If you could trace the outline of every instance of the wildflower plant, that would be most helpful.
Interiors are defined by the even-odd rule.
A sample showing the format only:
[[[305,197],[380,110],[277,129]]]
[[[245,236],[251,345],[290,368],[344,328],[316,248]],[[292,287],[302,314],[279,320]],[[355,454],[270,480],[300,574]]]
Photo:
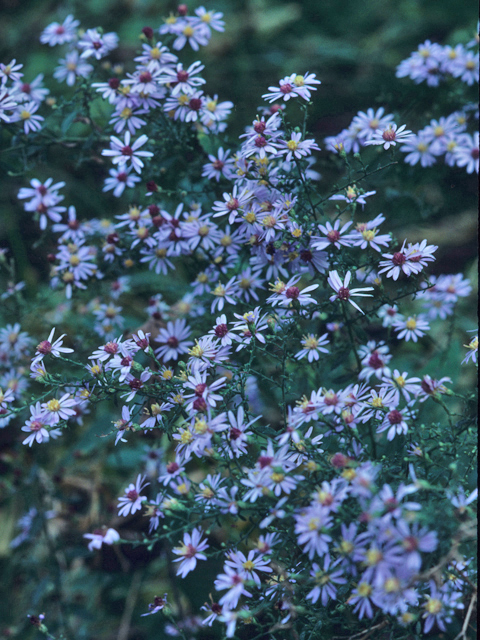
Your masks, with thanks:
[[[75,591],[89,565],[117,562],[126,575],[139,556],[149,569],[146,587],[134,576],[129,597],[140,599],[138,618],[154,616],[166,637],[366,637],[373,631],[395,638],[421,638],[430,632],[469,638],[477,590],[474,556],[474,392],[459,385],[457,370],[474,366],[478,344],[457,311],[474,286],[462,273],[444,274],[435,244],[389,233],[389,212],[375,209],[376,177],[392,165],[399,147],[409,165],[428,168],[444,153],[447,165],[478,172],[478,133],[473,132],[473,110],[468,105],[415,134],[384,108],[361,110],[351,123],[356,133],[316,140],[309,130],[309,105],[324,89],[320,72],[293,72],[267,87],[238,141],[225,134],[233,102],[208,93],[208,71],[200,60],[188,64],[184,49],[198,53],[225,24],[219,11],[181,7],[158,28],[144,27],[142,44],[123,73],[103,63],[119,45],[119,37],[98,27],[82,29],[73,15],[45,27],[39,38],[46,47],[63,47],[55,78],[73,88],[48,111],[48,92],[39,76],[25,93],[20,62],[0,64],[0,119],[8,154],[19,163],[18,145],[30,160],[23,168],[17,199],[34,224],[46,280],[36,298],[15,277],[15,264],[6,250],[0,256],[6,279],[0,333],[0,426],[14,434],[17,452],[31,467],[28,504],[10,547],[35,549],[40,528],[60,565],[53,597],[46,588],[34,601],[46,614],[25,610],[34,626],[50,637],[70,637],[76,626]],[[469,86],[478,79],[478,61],[470,44],[451,51],[428,42],[398,68],[397,76],[435,85],[449,76]],[[55,176],[42,176],[39,146],[66,143],[79,166],[103,167],[95,179],[95,195],[111,214],[102,219],[82,215],[83,199]],[[75,523],[81,550],[63,554],[64,539],[62,502],[70,485],[97,505]],[[74,451],[59,462],[57,490],[41,468],[63,440]],[[324,164],[335,162],[337,184],[327,182],[314,168],[324,146]],[[468,347],[445,366],[446,354],[455,339]],[[95,459],[101,494],[90,478],[89,456]],[[85,127],[75,139],[67,134],[75,118]],[[7,488],[13,498],[20,490],[13,481]],[[62,584],[61,572],[69,573],[70,586]],[[201,586],[201,603],[190,585]]]

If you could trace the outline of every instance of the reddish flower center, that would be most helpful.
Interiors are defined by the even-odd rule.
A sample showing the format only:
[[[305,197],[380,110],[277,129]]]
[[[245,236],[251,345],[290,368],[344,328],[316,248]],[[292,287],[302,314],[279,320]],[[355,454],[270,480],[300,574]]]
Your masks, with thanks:
[[[280,90],[283,94],[287,94],[292,92],[293,91],[293,87],[288,83],[287,83],[280,86]]]
[[[192,98],[189,103],[189,108],[194,111],[198,111],[200,109],[202,105],[202,101],[198,98]]]
[[[205,401],[202,397],[197,397],[199,398],[196,398],[193,404],[193,409],[197,411],[204,412],[207,410],[207,405]]]
[[[377,351],[373,351],[369,359],[368,364],[370,367],[376,370],[382,368],[384,364],[379,355]]]
[[[133,153],[133,149],[128,145],[127,145],[121,148],[121,154],[125,156],[132,157],[134,152]]]
[[[170,336],[167,341],[167,345],[173,348],[179,347],[178,346],[179,342],[177,338],[174,336]]]
[[[230,429],[229,436],[231,440],[235,440],[238,439],[241,435],[241,431],[237,428],[234,427]]]
[[[260,148],[265,147],[267,144],[267,140],[262,136],[260,135],[255,138],[255,146],[256,146]]]
[[[258,463],[262,469],[268,466],[270,466],[273,460],[273,457],[269,456],[260,456],[257,461]]]
[[[151,82],[152,78],[152,76],[150,72],[146,71],[144,72],[142,72],[139,77],[139,81],[142,83],[147,83]]]
[[[224,162],[220,161],[222,160],[216,159],[212,164],[213,168],[216,170],[222,170],[222,169],[224,166]]]
[[[116,177],[117,181],[126,183],[128,175],[128,174],[124,172],[119,172]]]
[[[403,265],[406,261],[406,257],[403,253],[399,252],[395,252],[393,256],[392,261],[395,266],[399,266]]]
[[[55,32],[57,35],[61,35],[65,33],[65,30],[63,26],[61,25],[59,25],[55,30]]]
[[[240,205],[240,204],[237,198],[232,198],[226,203],[226,207],[230,210],[237,210]]]
[[[101,48],[102,46],[101,42],[97,41],[96,42],[92,42],[92,44],[93,48],[97,50]]]
[[[340,234],[338,230],[332,230],[328,232],[326,237],[327,237],[328,240],[333,243],[338,241],[340,238]]]
[[[286,297],[290,299],[298,299],[300,292],[299,288],[295,286],[294,286],[287,288],[287,289],[285,293]]]
[[[226,324],[220,324],[215,327],[215,328],[214,332],[216,336],[222,338],[227,335],[228,331],[228,328]]]
[[[174,474],[180,468],[177,462],[172,462],[167,465],[167,473],[172,474]]]
[[[200,396],[202,396],[203,393],[207,387],[208,386],[204,383],[199,383],[201,384],[196,385],[195,390],[195,395]]]
[[[141,380],[134,378],[128,382],[129,385],[132,390],[136,390],[140,389],[143,385],[141,381]]]
[[[266,126],[265,122],[261,121],[257,121],[254,126],[254,131],[259,134],[262,134],[265,130]]]
[[[129,356],[125,356],[121,361],[120,364],[123,366],[128,366],[132,363],[133,359]]]
[[[32,421],[29,426],[30,430],[36,432],[40,430],[41,430],[42,426],[43,426],[41,422],[37,421]]]
[[[113,354],[117,353],[118,349],[118,344],[114,342],[108,342],[104,347],[104,351],[109,354],[113,355]]]
[[[126,497],[133,502],[134,501],[139,497],[139,496],[138,492],[134,489],[127,492]]]
[[[396,138],[396,133],[393,129],[389,128],[383,132],[382,136],[385,141],[388,142],[394,141]]]
[[[78,221],[76,220],[70,220],[68,223],[68,227],[72,230],[76,230],[78,229],[80,225]]]
[[[37,347],[37,351],[40,353],[45,354],[51,353],[52,347],[51,343],[47,340],[40,342]]]
[[[348,288],[344,287],[340,287],[337,293],[337,297],[342,300],[348,300],[350,297],[350,292]]]
[[[111,78],[108,80],[108,84],[110,88],[116,90],[120,85],[120,81],[119,79],[114,77],[115,78]]]
[[[472,148],[471,152],[471,156],[473,159],[477,159],[479,158],[479,154],[480,152],[478,148]]]
[[[31,90],[31,87],[29,83],[24,83],[21,88],[21,90],[23,93],[30,94]]]
[[[402,422],[403,418],[402,414],[397,410],[395,409],[388,413],[387,417],[391,425],[392,424],[399,424]]]
[[[301,250],[300,256],[301,260],[305,262],[311,262],[313,257],[312,252],[309,250],[303,250],[302,252]]]
[[[178,72],[177,73],[177,78],[178,82],[185,82],[189,77],[188,71],[182,70]]]
[[[418,539],[413,536],[408,536],[402,541],[403,546],[407,552],[417,551],[418,547]]]

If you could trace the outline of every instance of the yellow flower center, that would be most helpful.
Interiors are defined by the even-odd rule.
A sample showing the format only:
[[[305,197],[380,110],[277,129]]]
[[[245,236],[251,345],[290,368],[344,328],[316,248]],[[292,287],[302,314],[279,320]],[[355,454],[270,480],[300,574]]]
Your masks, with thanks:
[[[290,140],[287,142],[287,146],[290,151],[295,151],[299,146],[299,144],[294,140]]]
[[[59,411],[61,407],[60,402],[56,399],[52,399],[46,405],[48,410],[52,412],[57,412]]]
[[[428,598],[428,602],[424,605],[426,610],[429,614],[437,614],[442,610],[443,606],[441,601],[437,599],[433,598]]]
[[[242,565],[246,571],[251,571],[253,570],[255,566],[253,561],[249,560],[248,560],[243,563],[242,564]]]
[[[358,585],[357,590],[358,594],[362,597],[366,597],[370,596],[372,592],[372,588],[369,584],[365,582],[362,582]]]
[[[406,325],[407,329],[412,330],[413,330],[416,328],[417,324],[416,320],[413,318],[409,318],[406,323]]]
[[[194,33],[194,29],[189,25],[188,25],[183,29],[183,33],[187,38],[192,36]]]

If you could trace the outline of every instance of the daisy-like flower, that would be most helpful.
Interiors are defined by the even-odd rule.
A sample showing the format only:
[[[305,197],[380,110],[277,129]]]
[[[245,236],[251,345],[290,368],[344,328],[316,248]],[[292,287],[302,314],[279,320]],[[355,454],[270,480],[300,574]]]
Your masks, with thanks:
[[[131,134],[127,130],[123,142],[115,136],[111,136],[110,149],[106,149],[102,150],[102,155],[112,157],[113,164],[118,164],[123,168],[129,161],[136,172],[140,174],[144,164],[140,157],[150,158],[154,155],[152,152],[137,150],[141,147],[149,140],[145,134],[141,135],[131,146]]]
[[[78,50],[75,49],[66,53],[65,58],[59,60],[60,65],[56,67],[53,74],[57,81],[61,82],[65,81],[68,86],[72,86],[75,84],[77,77],[87,78],[93,70],[93,66],[81,59]]]
[[[305,335],[301,341],[303,348],[295,356],[296,359],[301,359],[308,355],[308,361],[311,362],[319,360],[319,352],[329,353],[328,349],[324,349],[324,345],[329,343],[328,334],[326,333],[319,337],[313,334]]]
[[[68,15],[65,19],[62,24],[55,22],[52,23],[46,27],[40,36],[40,42],[43,44],[47,44],[52,47],[52,46],[61,45],[71,41],[75,38],[77,26],[81,25],[79,21],[74,19],[73,15]]]
[[[314,86],[322,83],[316,79],[316,74],[310,74],[307,72],[304,76],[295,74],[288,76],[279,81],[279,86],[270,86],[268,89],[270,93],[262,94],[263,99],[271,103],[282,99],[286,102],[293,97],[301,97],[308,101],[312,97],[310,92],[318,89]]]
[[[115,529],[103,527],[102,529],[96,529],[93,533],[89,534],[84,534],[83,537],[90,540],[87,548],[91,551],[94,549],[100,549],[102,546],[102,544],[106,544],[111,545],[120,539],[120,535]]]
[[[216,591],[222,591],[228,589],[227,593],[222,596],[219,600],[219,605],[224,605],[230,609],[234,609],[236,607],[241,596],[252,597],[252,594],[245,589],[244,584],[247,579],[243,572],[239,572],[225,564],[224,569],[225,573],[217,575],[217,578],[214,583]]]
[[[180,355],[188,352],[188,348],[194,343],[188,339],[192,330],[187,326],[185,319],[178,319],[173,322],[169,321],[166,328],[161,329],[154,341],[163,345],[155,350],[155,355],[165,361],[177,360]]]
[[[340,220],[336,220],[333,227],[329,221],[324,225],[319,225],[319,228],[326,237],[316,236],[311,236],[312,240],[311,247],[316,250],[321,250],[333,245],[339,250],[342,246],[352,246],[354,238],[354,235],[346,233],[353,222],[348,222],[340,228]]]
[[[88,29],[79,41],[77,47],[84,50],[81,55],[82,58],[87,58],[93,56],[98,60],[107,55],[109,52],[117,47],[119,38],[116,33],[111,32],[109,33],[101,34],[95,29]]]
[[[351,278],[351,272],[348,271],[342,283],[342,281],[336,270],[329,272],[328,283],[336,293],[330,297],[330,301],[332,302],[338,299],[347,301],[359,311],[364,313],[356,303],[351,298],[351,296],[372,297],[373,294],[365,293],[363,292],[375,290],[373,287],[367,287],[351,289],[348,288]]]
[[[335,584],[345,584],[347,581],[343,574],[343,570],[337,567],[343,560],[340,558],[332,563],[329,554],[324,557],[323,570],[317,563],[313,563],[310,575],[314,580],[316,586],[307,594],[306,599],[311,601],[313,605],[321,598],[322,605],[326,607],[329,599],[335,600],[337,591]]]
[[[402,245],[401,249],[393,254],[382,254],[382,257],[387,259],[379,262],[379,274],[386,273],[386,277],[392,277],[395,281],[399,278],[401,271],[407,276],[419,273],[422,269],[422,264],[420,264],[421,257],[417,259],[416,252],[412,245],[409,246],[414,250],[409,253],[408,249],[405,249],[406,239]],[[431,257],[432,261],[435,258]]]
[[[480,154],[479,149],[479,133],[478,131],[473,134],[475,135],[463,134],[458,141],[458,145],[454,148],[453,153],[456,164],[461,167],[466,167],[467,173],[479,172],[479,158]]]
[[[387,439],[390,441],[394,439],[396,435],[405,435],[408,431],[408,426],[403,412],[397,409],[391,409],[385,416],[381,424],[377,429],[376,433],[381,433],[387,430]]]
[[[52,399],[42,404],[41,406],[44,412],[44,416],[48,420],[50,424],[56,424],[62,420],[68,420],[69,417],[75,415],[76,411],[72,407],[78,403],[68,392],[59,399]]]
[[[165,593],[163,597],[155,596],[153,602],[148,605],[149,610],[147,613],[141,614],[141,617],[146,617],[144,616],[152,615],[162,610],[166,606],[167,602],[167,593]]]
[[[428,633],[435,625],[442,631],[446,632],[446,627],[445,622],[451,622],[454,609],[464,609],[464,604],[459,601],[462,596],[462,591],[451,591],[447,582],[439,589],[432,579],[429,584],[430,588],[430,595],[426,595],[426,600],[423,606],[425,610],[422,616],[425,621],[423,632]]]
[[[133,514],[137,511],[141,509],[141,502],[146,499],[141,493],[145,487],[151,483],[145,481],[145,476],[139,474],[134,485],[132,482],[125,490],[125,494],[119,498],[118,507],[119,508],[118,515],[125,517],[129,514]]]
[[[383,145],[384,149],[388,150],[391,146],[395,146],[397,142],[401,142],[409,139],[414,135],[411,131],[406,129],[406,125],[402,125],[399,127],[394,123],[390,123],[386,129],[378,129],[373,135],[370,140],[364,142],[365,145]]]
[[[22,104],[18,106],[16,110],[10,118],[10,122],[22,122],[25,134],[27,134],[32,131],[39,131],[42,127],[41,123],[44,119],[42,116],[34,115],[40,105],[36,102],[32,101],[27,104]]]
[[[344,195],[340,194],[336,194],[328,198],[333,201],[344,201],[350,204],[356,203],[357,204],[361,204],[363,209],[366,202],[365,198],[376,194],[376,191],[364,192],[360,189],[353,185],[346,187]]]
[[[429,324],[424,320],[424,316],[420,314],[417,316],[411,316],[406,319],[397,320],[393,325],[394,329],[397,333],[397,338],[407,341],[411,340],[417,342],[419,337],[423,337],[430,328]]]
[[[25,424],[21,429],[23,431],[30,434],[22,443],[31,447],[34,442],[41,443],[49,441],[50,437],[55,438],[61,435],[61,429],[50,429],[50,424],[45,415],[40,402],[38,402],[34,405],[30,406],[31,417],[27,420]],[[0,399],[2,394],[0,389]]]
[[[476,364],[477,358],[478,347],[479,343],[478,336],[475,336],[468,345],[462,345],[469,350],[461,364],[468,363],[470,359]]]
[[[207,558],[203,551],[209,547],[207,541],[201,539],[204,533],[202,529],[199,527],[193,530],[191,534],[187,533],[184,534],[183,540],[178,547],[176,547],[171,551],[180,557],[174,560],[174,562],[180,562],[180,564],[176,574],[184,578],[187,574],[195,569],[198,560],[206,560]]]
[[[395,392],[394,400],[397,405],[400,401],[400,394],[402,394],[408,403],[411,399],[410,394],[413,394],[415,398],[421,390],[421,387],[418,383],[422,381],[419,377],[408,378],[408,372],[404,372],[400,374],[399,370],[395,369],[393,373],[387,377],[384,378],[382,382],[388,387],[394,388]]]
[[[377,130],[386,128],[393,120],[394,116],[391,114],[384,115],[385,109],[381,107],[375,112],[373,108],[369,108],[366,113],[361,111],[353,118],[352,124],[358,128],[358,137],[364,141],[370,140]]]
[[[111,168],[109,172],[110,177],[105,179],[105,182],[102,191],[105,192],[112,190],[115,197],[120,197],[123,193],[126,187],[130,188],[134,187],[136,183],[140,182],[141,177],[131,173],[131,168],[127,169],[120,167],[119,169]]]
[[[261,586],[261,579],[255,571],[272,572],[272,568],[269,566],[269,562],[265,560],[263,555],[257,550],[250,550],[247,558],[241,551],[231,552],[228,557],[224,565],[231,567],[239,573],[244,575],[247,579],[252,580],[259,586]]]
[[[279,140],[275,143],[278,149],[278,155],[286,154],[285,160],[290,162],[293,158],[300,159],[305,156],[310,155],[313,150],[320,150],[320,149],[314,140],[301,140],[302,136],[301,132],[292,132],[290,140]]]
[[[63,353],[72,353],[74,350],[70,348],[62,347],[63,339],[67,334],[63,334],[53,342],[52,342],[55,330],[55,326],[51,331],[47,339],[48,340],[41,341],[37,346],[35,355],[32,362],[36,363],[43,359],[44,355],[50,354],[54,357],[59,357]]]
[[[309,292],[317,289],[320,285],[311,285],[301,290],[296,286],[302,275],[296,275],[290,279],[287,283],[277,280],[269,289],[274,293],[266,300],[273,306],[279,304],[284,307],[301,306],[307,305],[316,302],[310,295]]]
[[[230,150],[224,151],[222,147],[220,147],[217,152],[217,156],[210,154],[208,155],[209,163],[203,165],[202,176],[210,179],[214,179],[218,182],[222,176],[229,180],[234,176],[234,159],[229,158]]]

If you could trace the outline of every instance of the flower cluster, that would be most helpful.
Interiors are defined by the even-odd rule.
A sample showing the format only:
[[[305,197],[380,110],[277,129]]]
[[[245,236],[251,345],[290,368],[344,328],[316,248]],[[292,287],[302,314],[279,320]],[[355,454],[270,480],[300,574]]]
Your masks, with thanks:
[[[201,616],[185,616],[164,628],[171,635],[219,625],[230,638],[239,626],[251,624],[276,639],[287,627],[313,638],[321,624],[331,636],[339,625],[352,636],[353,624],[378,624],[393,631],[419,622],[424,633],[447,630],[473,593],[474,575],[469,523],[476,495],[469,479],[473,424],[469,417],[453,423],[462,401],[466,406],[474,396],[456,395],[454,377],[442,376],[444,320],[452,340],[456,308],[474,289],[463,273],[428,275],[439,247],[426,241],[397,240],[386,228],[391,214],[375,211],[376,188],[368,191],[371,173],[353,180],[347,163],[347,181],[328,190],[313,167],[321,149],[305,128],[292,125],[295,101],[305,108],[320,84],[315,73],[290,74],[268,88],[264,104],[236,142],[222,137],[233,104],[204,93],[203,63],[184,64],[175,54],[187,45],[196,52],[224,27],[221,13],[182,6],[157,30],[143,28],[143,45],[123,78],[123,70],[92,85],[107,110],[103,136],[93,137],[97,158],[108,163],[109,178],[99,178],[98,191],[113,203],[114,214],[104,220],[82,214],[81,198],[63,207],[65,183],[34,178],[17,193],[48,244],[50,314],[0,327],[0,426],[19,430],[25,452],[49,444],[68,429],[72,438],[85,422],[100,426],[93,439],[85,429],[81,435],[106,465],[133,451],[126,467],[133,476],[122,481],[113,527],[102,526],[84,534],[90,551],[108,552],[104,545],[162,546],[162,563],[173,563],[164,577],[179,583],[163,597],[153,596],[145,616],[181,617],[182,578],[199,578],[210,597]],[[327,143],[327,152],[341,154],[376,145],[408,152],[406,163],[430,166],[430,153],[472,173],[470,161],[463,163],[461,135],[469,136],[456,114],[435,122],[415,136],[382,108],[358,113],[349,129]],[[98,63],[118,45],[118,35],[95,29],[78,32],[79,22],[72,16],[48,26],[40,36],[43,44],[70,48],[54,75],[71,86],[94,71],[105,76],[111,68]],[[180,153],[198,149],[198,158],[188,162],[191,181],[179,180],[175,190],[160,186],[158,177],[175,174],[180,163],[169,168],[162,152],[173,140]],[[21,93],[9,90],[21,79],[15,61],[1,68],[0,116],[10,126]],[[23,284],[12,282],[1,299],[13,308],[23,296]],[[13,548],[27,542],[37,512],[30,512],[19,523],[24,530]],[[441,73],[468,80],[444,54]],[[410,65],[441,54],[429,43]],[[479,338],[472,338],[464,363],[475,362]],[[30,93],[41,102],[47,94],[32,84]],[[469,59],[469,51],[457,49],[456,57]],[[431,151],[421,153],[419,136]],[[405,364],[409,352],[422,355]],[[142,454],[132,443],[142,441]],[[60,324],[66,331],[54,338]]]

